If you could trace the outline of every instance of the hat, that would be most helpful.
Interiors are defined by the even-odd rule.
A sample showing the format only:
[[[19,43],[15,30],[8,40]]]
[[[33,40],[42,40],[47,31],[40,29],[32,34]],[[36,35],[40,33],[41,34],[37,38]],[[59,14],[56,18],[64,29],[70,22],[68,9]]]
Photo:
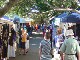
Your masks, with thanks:
[[[74,30],[70,29],[66,31],[66,36],[73,35],[74,35],[73,31]]]

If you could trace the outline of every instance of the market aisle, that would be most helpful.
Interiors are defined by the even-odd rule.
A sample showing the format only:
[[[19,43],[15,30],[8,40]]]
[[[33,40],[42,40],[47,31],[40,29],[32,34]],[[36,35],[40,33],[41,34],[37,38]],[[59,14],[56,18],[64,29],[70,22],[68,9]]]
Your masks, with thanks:
[[[38,55],[39,48],[39,44],[42,39],[42,35],[40,34],[33,34],[30,38],[30,47],[29,52],[25,55],[17,55],[16,58],[11,58],[8,60],[39,60],[39,53]]]

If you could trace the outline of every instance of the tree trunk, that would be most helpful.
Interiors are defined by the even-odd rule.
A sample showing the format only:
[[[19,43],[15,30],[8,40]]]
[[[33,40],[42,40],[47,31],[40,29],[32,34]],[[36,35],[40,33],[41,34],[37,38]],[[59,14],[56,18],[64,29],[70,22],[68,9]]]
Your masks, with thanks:
[[[7,13],[18,1],[19,0],[8,0],[10,1],[6,3],[4,7],[0,8],[0,17],[1,17]]]

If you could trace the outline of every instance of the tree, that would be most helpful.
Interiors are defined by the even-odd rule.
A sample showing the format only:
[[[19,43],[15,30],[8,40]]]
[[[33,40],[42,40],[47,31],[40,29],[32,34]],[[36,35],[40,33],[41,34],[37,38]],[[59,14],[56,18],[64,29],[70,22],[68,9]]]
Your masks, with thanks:
[[[32,5],[33,3],[34,5],[34,1],[30,0],[8,0],[4,1],[6,0],[1,0],[0,5],[1,5],[0,12],[0,17],[1,17],[9,11],[10,13],[11,11],[17,13],[15,14],[20,14],[25,15],[25,12],[31,9],[29,9]],[[4,3],[5,2],[7,3]],[[3,7],[2,8],[2,6],[3,6]]]
[[[18,0],[9,0],[9,2],[6,1],[6,2],[4,6],[0,8],[0,17],[1,17],[5,14],[11,9],[13,5],[15,5],[16,2],[17,4]]]
[[[1,5],[2,4],[5,6],[0,8],[0,17],[1,17],[9,11],[9,12],[13,12],[19,15],[24,16],[27,15],[27,13],[31,12],[31,9],[34,5],[38,7],[39,13],[41,13],[41,14],[44,12],[46,13],[48,11],[48,12],[52,12],[52,11],[55,12],[53,14],[55,14],[57,10],[59,12],[59,11],[76,11],[76,12],[79,12],[75,9],[78,8],[77,3],[75,2],[76,0],[9,0],[9,1],[7,0],[9,2],[3,3],[3,2],[5,2],[5,0],[1,0],[2,2],[0,2],[0,5],[3,6]],[[5,4],[5,5],[4,4]]]

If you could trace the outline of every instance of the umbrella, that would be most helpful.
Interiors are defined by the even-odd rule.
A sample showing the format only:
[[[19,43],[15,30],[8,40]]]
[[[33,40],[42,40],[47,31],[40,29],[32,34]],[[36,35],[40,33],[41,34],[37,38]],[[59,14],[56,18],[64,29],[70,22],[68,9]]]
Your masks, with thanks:
[[[80,14],[76,13],[72,13],[67,16],[68,17],[63,18],[61,22],[67,23],[65,22],[70,23],[80,23]]]

